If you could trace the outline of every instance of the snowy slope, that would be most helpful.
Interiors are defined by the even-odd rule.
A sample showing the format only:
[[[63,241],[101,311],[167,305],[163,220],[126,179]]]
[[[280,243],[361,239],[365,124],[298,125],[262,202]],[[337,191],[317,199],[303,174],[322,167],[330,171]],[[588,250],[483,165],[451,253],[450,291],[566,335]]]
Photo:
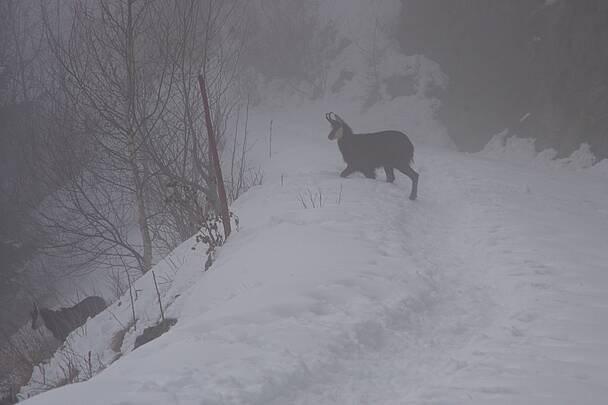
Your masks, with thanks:
[[[27,404],[455,404],[597,404],[608,395],[608,207],[607,180],[564,170],[532,167],[478,155],[467,155],[430,147],[417,147],[416,162],[421,178],[418,201],[408,201],[410,182],[400,175],[394,185],[386,184],[382,173],[376,181],[357,175],[342,180],[337,175],[343,167],[335,145],[326,140],[327,126],[321,119],[302,124],[289,117],[275,117],[274,157],[265,164],[265,185],[249,190],[233,207],[240,217],[242,227],[221,250],[212,269],[203,274],[201,250],[190,251],[191,241],[179,248],[178,268],[167,296],[175,297],[167,313],[180,319],[169,333],[125,356],[87,382],[66,386],[30,399]],[[146,307],[154,314],[154,300]]]

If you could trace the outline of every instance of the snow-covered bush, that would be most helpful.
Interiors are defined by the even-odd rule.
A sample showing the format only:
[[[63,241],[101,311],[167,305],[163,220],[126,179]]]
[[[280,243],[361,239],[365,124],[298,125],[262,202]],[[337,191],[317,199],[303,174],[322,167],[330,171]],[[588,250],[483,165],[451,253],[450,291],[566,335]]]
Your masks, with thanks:
[[[596,175],[608,177],[608,159],[598,162],[589,144],[584,143],[568,157],[562,158],[557,158],[558,152],[552,148],[547,148],[537,153],[535,144],[537,140],[529,138],[522,138],[510,134],[508,129],[493,136],[483,149],[478,155],[495,159],[503,160],[535,167],[544,168],[564,168],[582,171]]]
[[[209,269],[213,263],[215,255],[216,249],[224,244],[226,238],[224,232],[223,219],[218,215],[214,213],[209,213],[200,221],[199,230],[195,237],[196,243],[203,243],[206,247],[207,259],[204,266],[205,271]],[[237,232],[239,228],[239,217],[234,213],[230,211],[229,215],[234,224]],[[192,248],[194,251],[195,247]]]

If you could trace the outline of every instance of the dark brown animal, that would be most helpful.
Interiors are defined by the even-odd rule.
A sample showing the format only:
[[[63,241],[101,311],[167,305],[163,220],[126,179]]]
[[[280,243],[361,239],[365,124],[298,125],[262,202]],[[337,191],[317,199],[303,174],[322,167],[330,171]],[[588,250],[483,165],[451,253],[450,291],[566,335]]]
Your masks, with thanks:
[[[67,337],[71,332],[85,323],[87,319],[93,317],[104,310],[107,306],[105,302],[101,297],[95,296],[89,296],[72,307],[62,308],[58,310],[52,310],[45,308],[39,308],[35,303],[31,313],[32,323],[32,329],[37,329],[43,324],[49,329],[57,340],[64,342]]]
[[[409,198],[414,201],[417,197],[417,190],[419,174],[411,168],[414,154],[414,146],[405,133],[393,130],[362,134],[354,134],[350,127],[336,114],[332,112],[326,114],[326,118],[331,125],[331,130],[328,136],[329,140],[337,140],[339,149],[347,166],[341,173],[341,177],[346,177],[351,174],[358,171],[362,173],[368,178],[376,178],[375,170],[381,167],[385,170],[387,182],[392,183],[395,179],[394,168],[408,176],[412,182],[411,192]]]

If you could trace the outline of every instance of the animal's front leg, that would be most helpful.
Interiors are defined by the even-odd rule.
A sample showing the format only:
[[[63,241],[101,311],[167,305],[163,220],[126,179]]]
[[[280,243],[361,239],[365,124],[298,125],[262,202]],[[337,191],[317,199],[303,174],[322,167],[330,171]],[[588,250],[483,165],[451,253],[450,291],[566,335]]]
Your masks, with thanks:
[[[357,170],[352,167],[353,166],[348,165],[341,173],[340,176],[342,177],[346,177],[355,172]]]
[[[390,183],[391,183],[395,180],[394,171],[392,167],[384,167],[384,168],[386,175],[386,181]]]

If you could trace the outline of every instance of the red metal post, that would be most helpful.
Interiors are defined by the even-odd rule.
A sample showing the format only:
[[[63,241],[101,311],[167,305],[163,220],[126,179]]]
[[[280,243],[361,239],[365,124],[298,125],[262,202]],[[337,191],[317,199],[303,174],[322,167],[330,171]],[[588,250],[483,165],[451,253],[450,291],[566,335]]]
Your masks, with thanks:
[[[209,143],[210,155],[212,158],[212,163],[215,173],[216,180],[218,188],[218,194],[220,206],[220,215],[223,222],[225,239],[227,239],[231,231],[230,220],[227,199],[221,168],[215,135],[213,130],[208,99],[205,82],[203,75],[199,75],[198,78],[200,89],[202,95],[205,117],[207,131]]]

